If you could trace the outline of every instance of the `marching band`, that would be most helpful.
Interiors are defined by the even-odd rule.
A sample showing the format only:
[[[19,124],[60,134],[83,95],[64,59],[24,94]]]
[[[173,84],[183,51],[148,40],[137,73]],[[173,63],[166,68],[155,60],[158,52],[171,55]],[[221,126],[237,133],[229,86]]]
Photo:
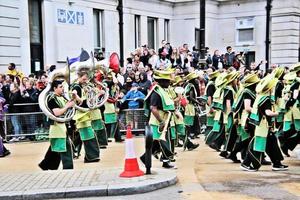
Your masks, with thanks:
[[[289,151],[293,151],[300,140],[300,96],[299,92],[300,80],[300,62],[291,67],[290,72],[284,72],[284,68],[278,67],[264,77],[259,78],[255,71],[239,72],[232,67],[222,71],[207,69],[208,81],[205,90],[205,96],[201,98],[199,86],[199,73],[194,71],[184,75],[176,74],[175,69],[154,70],[154,83],[144,100],[145,114],[148,118],[149,122],[145,129],[146,152],[140,158],[145,165],[147,174],[151,174],[151,159],[152,155],[161,161],[164,168],[172,168],[176,167],[170,162],[175,162],[175,147],[192,150],[200,146],[191,141],[201,133],[201,107],[205,107],[206,117],[205,143],[211,148],[220,152],[220,156],[231,160],[235,163],[241,163],[241,169],[247,171],[258,171],[261,165],[272,165],[272,170],[277,171],[287,170],[288,166],[281,163],[284,159],[282,153],[289,157]],[[71,130],[79,135],[85,150],[84,162],[98,162],[100,158],[100,148],[106,148],[110,137],[114,137],[117,143],[123,141],[119,128],[116,103],[118,96],[118,82],[115,77],[117,72],[118,60],[115,54],[106,65],[105,62],[98,63],[93,59],[78,63],[75,68],[77,76],[72,78],[73,82],[69,83],[71,72],[67,69],[54,71],[51,76],[47,87],[38,98],[41,109],[52,122],[50,128],[50,146],[43,161],[39,165],[43,170],[52,169],[57,169],[61,160],[64,169],[72,169],[75,151],[80,156],[81,143],[74,145],[67,130],[71,122],[76,125],[76,130]],[[114,69],[109,68],[113,61]],[[266,156],[270,158],[271,162],[266,160]],[[237,157],[239,152],[241,160]],[[201,101],[205,100],[205,105]]]

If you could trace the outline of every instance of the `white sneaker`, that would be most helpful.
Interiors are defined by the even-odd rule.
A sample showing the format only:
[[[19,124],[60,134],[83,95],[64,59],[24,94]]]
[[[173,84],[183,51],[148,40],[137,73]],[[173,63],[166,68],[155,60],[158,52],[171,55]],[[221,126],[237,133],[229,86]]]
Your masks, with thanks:
[[[24,140],[25,138],[26,137],[22,136],[17,139],[21,140]]]
[[[14,142],[19,141],[19,138],[15,137],[10,140],[8,141],[10,142]]]

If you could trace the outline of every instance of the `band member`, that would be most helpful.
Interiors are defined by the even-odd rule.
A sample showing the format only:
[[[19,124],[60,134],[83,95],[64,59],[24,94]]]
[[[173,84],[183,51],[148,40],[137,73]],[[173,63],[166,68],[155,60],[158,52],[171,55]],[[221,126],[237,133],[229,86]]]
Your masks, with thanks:
[[[194,135],[198,135],[196,134],[199,133],[200,129],[199,122],[200,124],[199,119],[196,115],[196,106],[199,106],[200,102],[196,98],[200,96],[199,83],[198,79],[199,77],[196,73],[192,72],[191,72],[183,79],[187,81],[187,84],[185,85],[185,89],[184,96],[186,97],[188,101],[189,102],[185,108],[184,117],[184,122],[186,126],[188,138],[192,134],[190,133],[194,133]]]
[[[278,128],[280,133],[281,131],[282,133],[283,123],[284,113],[285,113],[284,109],[281,108],[281,106],[284,102],[282,95],[282,94],[284,87],[283,79],[284,75],[284,68],[282,67],[277,67],[279,68],[275,68],[272,73],[278,80],[278,82],[275,87],[272,91],[271,99],[275,107],[275,109],[278,113],[279,114],[278,117],[274,118],[273,120],[276,124],[276,128]]]
[[[223,112],[224,120],[223,122],[225,126],[225,140],[224,149],[220,154],[221,157],[223,157],[227,158],[229,151],[230,153],[233,149],[234,145],[237,138],[237,128],[235,125],[235,117],[233,114],[232,110],[232,106],[235,100],[238,86],[239,75],[240,76],[239,72],[233,71],[229,73],[228,73],[224,80],[226,86],[224,90],[223,102],[224,108]],[[232,157],[233,162],[241,162],[235,158],[237,157]]]
[[[184,119],[182,113],[184,110],[185,105],[186,107],[187,102],[186,97],[185,99],[183,95],[184,91],[184,89],[185,88],[181,87],[184,81],[180,76],[175,77],[175,82],[172,87],[171,85],[168,89],[169,93],[173,100],[175,105],[175,116],[174,120],[175,124],[177,139],[178,144],[180,140],[183,141],[182,146],[184,147],[184,151],[186,148],[190,151],[198,147],[200,145],[198,144],[193,144],[187,134],[185,126]],[[181,145],[176,145],[180,148]]]
[[[237,98],[233,105],[232,109],[237,117],[237,127],[238,139],[237,139],[233,149],[228,156],[228,158],[235,162],[238,160],[236,154],[241,151],[242,159],[244,159],[250,140],[254,136],[254,132],[255,126],[249,123],[249,118],[256,95],[255,89],[257,84],[260,80],[256,74],[247,74],[243,79],[241,85],[237,94]]]
[[[70,140],[67,136],[67,130],[66,123],[62,123],[55,121],[51,120],[51,123],[49,131],[49,136],[50,146],[43,160],[39,165],[43,170],[55,170],[59,168],[60,161],[62,161],[63,169],[73,169],[73,154],[71,145]],[[62,81],[56,80],[52,82],[51,89],[53,93],[50,97],[48,103],[48,108],[52,111],[54,115],[58,117],[64,115],[68,109],[74,106],[74,101],[68,101],[63,97],[64,89]]]
[[[101,159],[98,158],[100,153],[98,143],[91,125],[91,119],[90,112],[88,111],[84,111],[76,110],[76,113],[73,119],[76,121],[76,126],[78,130],[85,149],[85,155],[84,162],[86,163],[93,162],[97,162]],[[88,75],[88,70],[83,69],[77,72],[78,77],[77,81],[71,85],[71,89],[73,98],[76,100],[76,104],[83,108],[88,108],[86,101],[87,96],[86,92],[84,88],[87,84],[89,80]]]
[[[102,118],[101,112],[99,108],[97,108],[90,111],[91,121],[92,119],[91,123],[92,127],[95,132],[96,137],[99,144],[100,149],[105,149],[108,144],[107,137],[106,129],[103,121]],[[99,98],[105,94],[105,92],[101,86],[96,84],[96,83],[101,80],[96,80],[97,77],[94,77],[94,80],[91,82],[95,84],[92,85],[93,88],[94,86],[97,91],[97,94],[99,94]]]
[[[272,122],[272,117],[278,116],[278,113],[273,111],[272,107],[271,96],[271,91],[273,87],[275,87],[278,81],[273,74],[268,75],[260,81],[256,88],[257,96],[253,105],[250,117],[250,123],[256,125],[254,136],[250,143],[245,159],[241,165],[241,169],[248,171],[257,171],[261,167],[261,163],[263,159],[265,153],[267,153],[270,158],[273,165],[272,170],[276,171],[280,171],[287,170],[288,166],[282,164],[283,157],[279,148],[276,136],[275,135],[275,126]]]
[[[114,74],[114,72],[109,72],[106,78],[105,83],[106,83],[109,90],[109,96],[107,101],[105,102],[104,107],[105,107],[104,114],[104,119],[106,128],[108,135],[109,139],[114,137],[116,142],[122,142],[125,140],[121,138],[121,134],[119,128],[117,112],[116,106],[115,104],[117,100],[118,93],[118,89],[117,80]]]
[[[154,78],[157,83],[148,94],[148,95],[145,99],[145,109],[146,114],[150,115],[149,123],[150,129],[146,128],[146,152],[140,157],[142,162],[146,165],[146,174],[151,174],[151,153],[155,155],[161,152],[161,157],[160,159],[163,163],[162,167],[167,168],[172,168],[175,166],[170,163],[170,160],[174,155],[171,149],[170,142],[171,136],[176,134],[175,133],[174,115],[175,107],[174,102],[170,96],[167,91],[171,81],[171,74],[174,72],[166,71],[160,71],[156,70],[155,73]]]
[[[207,113],[207,120],[205,134],[206,135],[211,131],[213,127],[215,111],[214,110],[212,107],[213,97],[213,95],[216,90],[215,82],[216,78],[220,75],[220,72],[219,71],[216,71],[208,73],[209,81],[206,86],[205,95],[207,99],[207,103],[206,107]]]
[[[281,148],[284,154],[288,156],[289,156],[288,150],[292,151],[297,145],[300,141],[300,108],[299,110],[300,104],[300,93],[299,95],[300,87],[300,63],[298,63],[291,67],[291,73],[287,74],[285,78],[287,81],[292,80],[292,83],[288,86],[284,99],[286,103],[285,106],[286,111],[287,111],[284,116],[283,135],[278,137],[281,143]]]
[[[224,107],[223,102],[224,90],[226,81],[225,78],[227,74],[226,71],[219,76],[215,79],[216,90],[213,96],[212,108],[215,110],[215,114],[213,126],[212,130],[209,132],[206,138],[206,144],[217,151],[220,151],[222,145],[225,139],[225,128],[223,122],[223,113]]]

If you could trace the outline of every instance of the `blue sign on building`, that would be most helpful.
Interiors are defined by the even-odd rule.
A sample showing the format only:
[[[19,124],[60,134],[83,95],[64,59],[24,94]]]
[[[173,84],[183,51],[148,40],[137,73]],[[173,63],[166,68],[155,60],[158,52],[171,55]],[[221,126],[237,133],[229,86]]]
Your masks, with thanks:
[[[84,13],[82,12],[78,12],[76,13],[77,15],[77,24],[80,25],[84,25]]]
[[[67,23],[71,24],[75,24],[76,22],[76,14],[75,16],[76,12],[72,11],[68,11],[67,14]]]
[[[61,9],[57,9],[57,21],[60,23],[71,24],[84,25],[84,12],[78,12],[69,10]]]
[[[58,22],[62,23],[66,23],[66,17],[67,19],[66,14],[66,10],[62,9],[57,9],[57,16]]]

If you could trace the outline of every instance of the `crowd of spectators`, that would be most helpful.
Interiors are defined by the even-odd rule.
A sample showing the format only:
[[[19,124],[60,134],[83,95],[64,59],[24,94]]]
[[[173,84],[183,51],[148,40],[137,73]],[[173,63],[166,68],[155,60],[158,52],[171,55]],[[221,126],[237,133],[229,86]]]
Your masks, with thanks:
[[[27,136],[26,138],[20,134],[29,134],[44,126],[46,127],[44,117],[35,113],[40,111],[38,103],[38,97],[42,90],[46,87],[47,83],[47,73],[44,71],[40,71],[35,74],[30,74],[29,76],[25,76],[23,72],[19,71],[14,63],[9,63],[8,69],[5,74],[0,74],[0,100],[1,98],[0,111],[1,115],[0,122],[0,133],[2,138],[6,138],[5,131],[5,127],[7,131],[7,135],[13,135],[13,137],[7,138],[11,141],[17,141],[25,139],[35,140],[35,136]],[[8,113],[6,121],[6,128],[4,125],[4,112]],[[50,67],[49,72],[55,70],[55,65]],[[23,116],[22,113],[27,113]]]

